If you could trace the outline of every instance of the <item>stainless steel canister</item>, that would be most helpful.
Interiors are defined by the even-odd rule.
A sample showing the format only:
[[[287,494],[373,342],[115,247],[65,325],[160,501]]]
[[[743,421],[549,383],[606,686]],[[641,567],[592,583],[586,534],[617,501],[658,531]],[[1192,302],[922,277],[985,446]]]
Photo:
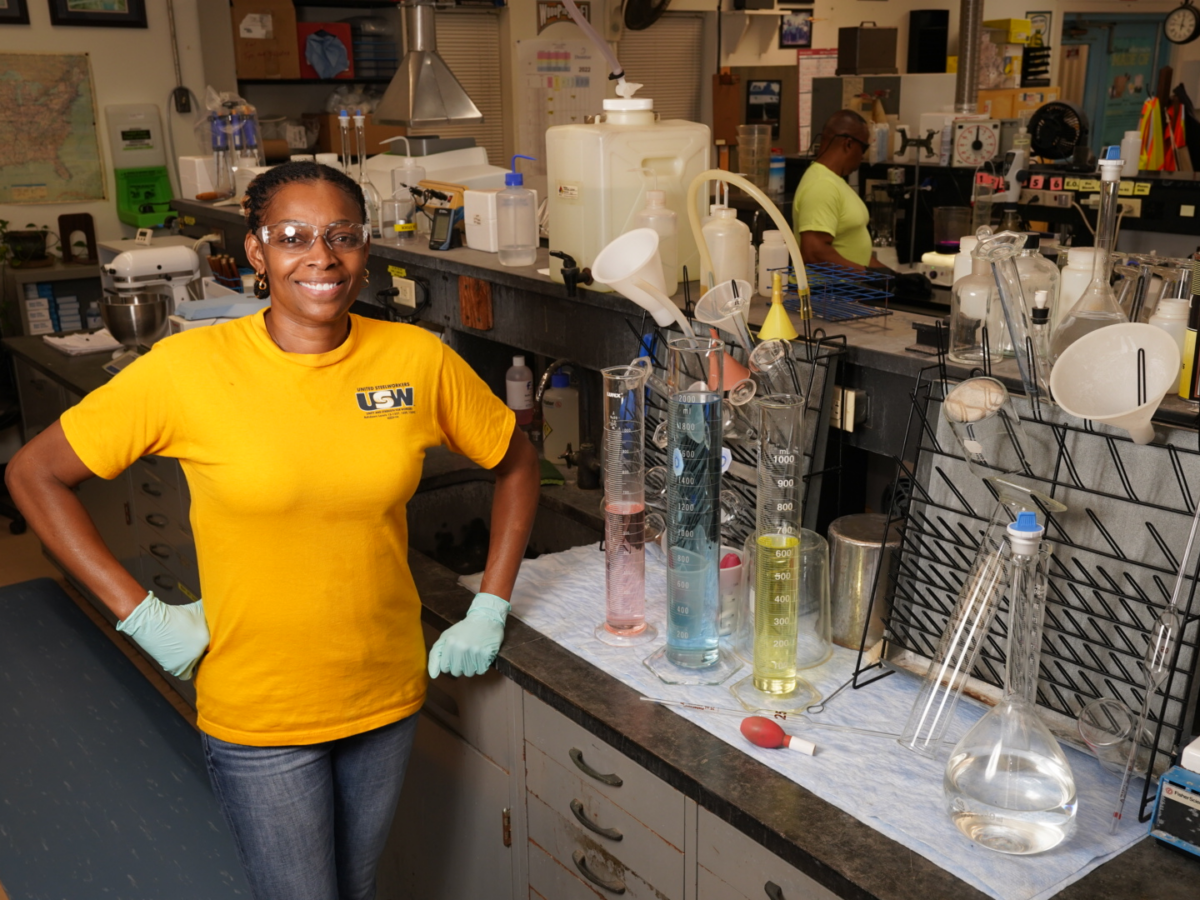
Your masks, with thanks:
[[[890,604],[887,599],[889,583],[888,575],[893,551],[900,545],[899,522],[893,523],[884,542],[884,532],[887,521],[884,515],[871,513],[844,516],[831,523],[828,530],[831,559],[832,640],[839,645],[857,650],[860,646],[875,578],[876,564],[881,565],[867,636],[867,647],[871,646],[883,637],[884,619],[889,611]]]

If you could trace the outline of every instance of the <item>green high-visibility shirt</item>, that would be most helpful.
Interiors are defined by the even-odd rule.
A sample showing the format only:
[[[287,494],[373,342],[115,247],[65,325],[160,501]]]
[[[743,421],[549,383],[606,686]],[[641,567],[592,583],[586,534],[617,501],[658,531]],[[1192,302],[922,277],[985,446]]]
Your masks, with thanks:
[[[803,231],[815,231],[833,235],[833,248],[843,257],[862,266],[869,266],[872,254],[872,241],[867,227],[869,215],[866,205],[844,179],[819,162],[813,162],[805,173],[796,191],[793,203],[793,222],[795,234],[798,242]]]

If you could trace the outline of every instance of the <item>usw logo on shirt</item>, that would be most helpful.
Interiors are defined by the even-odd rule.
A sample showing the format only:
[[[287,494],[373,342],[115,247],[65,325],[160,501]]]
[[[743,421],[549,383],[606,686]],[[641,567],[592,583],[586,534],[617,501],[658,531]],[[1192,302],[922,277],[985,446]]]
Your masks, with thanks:
[[[396,415],[415,412],[414,389],[408,382],[361,388],[356,391],[356,399],[359,409],[368,414],[366,417],[391,417]]]

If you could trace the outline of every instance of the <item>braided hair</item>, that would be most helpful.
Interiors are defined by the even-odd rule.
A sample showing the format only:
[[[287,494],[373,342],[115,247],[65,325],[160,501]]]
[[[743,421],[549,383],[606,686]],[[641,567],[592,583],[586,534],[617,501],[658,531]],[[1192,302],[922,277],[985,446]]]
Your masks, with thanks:
[[[249,230],[253,233],[264,224],[263,219],[266,209],[275,193],[284,186],[295,183],[314,183],[320,181],[329,182],[338,188],[357,205],[362,221],[366,222],[366,203],[361,187],[341,171],[325,165],[309,161],[297,161],[278,165],[255,177],[249,184],[242,206]]]

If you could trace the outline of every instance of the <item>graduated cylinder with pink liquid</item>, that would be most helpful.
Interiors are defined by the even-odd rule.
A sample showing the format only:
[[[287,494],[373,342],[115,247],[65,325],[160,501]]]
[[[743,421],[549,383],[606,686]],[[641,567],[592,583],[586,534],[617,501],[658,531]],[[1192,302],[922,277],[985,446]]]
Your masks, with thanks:
[[[605,505],[606,620],[595,628],[595,636],[603,642],[622,646],[646,642],[656,637],[656,629],[645,620],[645,544],[646,534],[644,429],[645,368],[631,366],[617,366],[603,369],[603,449]]]

